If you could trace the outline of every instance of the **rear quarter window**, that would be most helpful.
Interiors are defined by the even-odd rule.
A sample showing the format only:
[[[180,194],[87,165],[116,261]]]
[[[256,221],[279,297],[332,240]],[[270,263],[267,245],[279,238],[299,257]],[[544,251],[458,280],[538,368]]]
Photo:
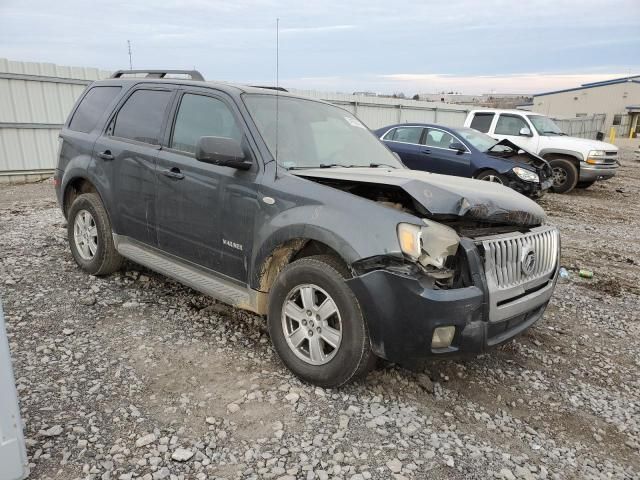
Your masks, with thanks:
[[[80,132],[87,133],[91,132],[96,126],[101,117],[105,112],[107,108],[120,93],[121,86],[97,86],[90,89],[84,97],[73,115],[69,125],[69,129]]]
[[[470,127],[483,133],[488,133],[495,114],[493,113],[476,113],[470,125]]]

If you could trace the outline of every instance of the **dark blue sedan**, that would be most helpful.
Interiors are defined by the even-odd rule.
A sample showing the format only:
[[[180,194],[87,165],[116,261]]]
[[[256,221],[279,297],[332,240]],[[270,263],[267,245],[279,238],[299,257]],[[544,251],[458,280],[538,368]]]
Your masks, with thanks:
[[[529,152],[524,151],[508,140],[498,141],[487,135],[470,128],[453,128],[430,124],[396,124],[379,129],[374,132],[393,152],[397,153],[405,165],[410,169],[427,171],[435,173],[467,177],[504,184],[523,194],[533,197],[538,197],[552,186],[552,169],[545,160]]]

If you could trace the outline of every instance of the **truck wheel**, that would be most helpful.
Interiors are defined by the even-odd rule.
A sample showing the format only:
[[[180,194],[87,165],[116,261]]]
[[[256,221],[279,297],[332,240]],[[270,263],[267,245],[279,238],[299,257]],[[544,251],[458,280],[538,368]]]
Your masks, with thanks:
[[[376,360],[372,352],[367,328],[357,299],[345,280],[351,276],[344,264],[331,256],[324,255],[303,258],[286,266],[279,275],[270,291],[268,311],[268,326],[273,345],[284,364],[298,377],[312,384],[327,388],[338,387],[365,375]]]
[[[578,172],[576,166],[569,160],[562,158],[548,160],[553,172],[553,185],[550,189],[555,193],[566,193],[572,190],[576,186],[578,178]]]
[[[583,182],[579,182],[577,183],[575,188],[585,189],[590,187],[591,186],[596,182],[594,181],[585,181]]]
[[[111,225],[105,209],[98,195],[94,193],[86,193],[77,197],[69,209],[67,232],[71,252],[77,264],[86,272],[93,275],[107,275],[120,269],[124,261],[117,251],[113,242]]]
[[[497,183],[504,185],[508,185],[508,181],[506,177],[494,170],[485,170],[476,176],[476,179],[484,181],[492,182]]]

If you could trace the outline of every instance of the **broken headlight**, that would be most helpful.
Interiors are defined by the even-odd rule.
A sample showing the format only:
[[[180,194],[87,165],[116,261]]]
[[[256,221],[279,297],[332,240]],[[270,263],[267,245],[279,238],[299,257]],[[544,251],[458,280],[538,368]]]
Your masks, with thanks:
[[[404,223],[398,224],[398,237],[401,249],[403,253],[413,260],[421,264],[423,267],[432,266],[438,269],[444,268],[445,260],[451,255],[455,255],[460,239],[456,232],[452,228],[423,218],[424,225],[422,226]]]
[[[539,177],[536,173],[524,168],[520,167],[513,167],[513,172],[521,179],[528,182],[539,182]]]

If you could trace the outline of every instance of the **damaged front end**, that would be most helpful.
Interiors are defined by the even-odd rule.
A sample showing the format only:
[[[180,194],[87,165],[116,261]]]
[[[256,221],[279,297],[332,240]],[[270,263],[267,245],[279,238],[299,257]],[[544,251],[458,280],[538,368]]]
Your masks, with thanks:
[[[514,163],[517,166],[505,173],[509,183],[509,187],[523,194],[534,198],[538,197],[551,187],[553,183],[553,172],[549,163],[541,157],[523,149],[506,138],[498,142],[485,153],[492,157],[504,159]]]
[[[415,223],[401,222],[396,226],[400,255],[390,253],[356,261],[351,266],[355,276],[347,281],[357,297],[366,319],[375,354],[411,368],[428,356],[472,353],[476,354],[505,341],[525,330],[542,316],[555,284],[559,251],[559,237],[556,228],[544,226],[545,214],[538,204],[506,187],[472,180],[406,170],[352,169],[332,169],[321,171],[305,171],[296,174],[317,182],[375,201],[382,206],[412,214],[416,219]]]

